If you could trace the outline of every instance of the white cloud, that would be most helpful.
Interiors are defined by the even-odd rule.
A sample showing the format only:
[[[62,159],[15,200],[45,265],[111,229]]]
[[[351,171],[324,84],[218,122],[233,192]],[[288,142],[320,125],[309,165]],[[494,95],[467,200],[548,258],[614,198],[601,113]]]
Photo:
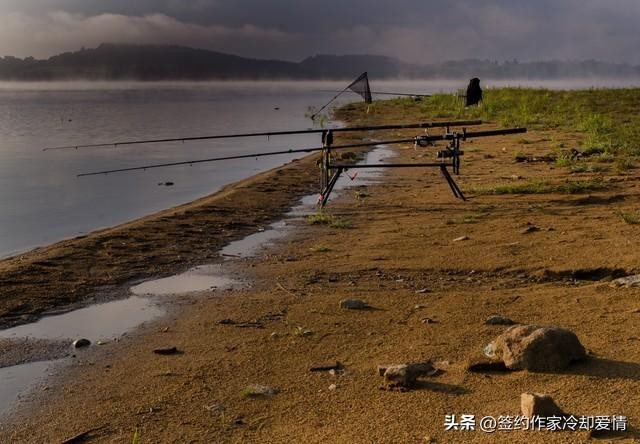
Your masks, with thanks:
[[[106,42],[112,43],[173,44],[201,47],[222,51],[243,53],[248,48],[268,50],[274,46],[285,45],[296,40],[294,36],[275,29],[263,28],[249,24],[237,27],[229,27],[218,25],[205,26],[181,22],[164,14],[153,14],[140,17],[115,14],[103,14],[87,16],[65,12],[55,12],[39,18],[15,12],[0,16],[0,55],[5,55],[46,57],[57,53],[78,49],[83,46],[93,47]]]

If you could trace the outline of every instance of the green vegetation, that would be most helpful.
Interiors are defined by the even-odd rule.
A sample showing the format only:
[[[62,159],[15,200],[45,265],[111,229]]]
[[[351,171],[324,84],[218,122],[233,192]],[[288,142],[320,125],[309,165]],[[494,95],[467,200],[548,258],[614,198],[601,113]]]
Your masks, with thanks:
[[[348,221],[342,220],[323,211],[320,211],[315,214],[307,216],[307,222],[311,225],[326,225],[332,228],[343,229],[352,228],[352,224]]]
[[[618,212],[619,216],[628,224],[632,225],[636,225],[640,224],[640,212],[634,213],[630,213]]]
[[[462,100],[451,94],[438,94],[420,102],[404,99],[396,99],[392,102],[403,107],[407,111],[425,118],[480,119],[499,123],[502,127],[522,126],[536,130],[562,130],[576,133],[581,139],[581,144],[578,148],[590,157],[596,154],[617,157],[640,156],[640,89],[594,89],[574,91],[553,91],[541,89],[503,88],[499,89],[485,89],[483,104],[479,107],[465,108]],[[553,142],[554,148],[564,148],[563,143]],[[520,143],[526,145],[529,140],[521,138]]]
[[[516,194],[545,194],[549,193],[576,194],[590,192],[604,189],[608,186],[600,180],[590,180],[586,181],[572,181],[556,184],[543,181],[512,184],[481,186],[472,188],[471,192],[477,195],[493,195]]]

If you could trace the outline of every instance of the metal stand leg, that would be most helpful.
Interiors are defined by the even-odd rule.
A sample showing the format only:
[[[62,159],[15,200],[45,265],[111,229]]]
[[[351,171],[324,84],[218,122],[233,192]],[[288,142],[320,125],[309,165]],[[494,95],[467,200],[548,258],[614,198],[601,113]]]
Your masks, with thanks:
[[[329,196],[333,189],[343,170],[342,168],[338,168],[333,175],[326,188],[322,191],[320,204],[321,208],[325,208],[324,207],[328,201]]]
[[[457,184],[448,171],[445,165],[441,165],[440,170],[451,189],[455,197],[460,199],[466,202],[466,198],[460,189]]]

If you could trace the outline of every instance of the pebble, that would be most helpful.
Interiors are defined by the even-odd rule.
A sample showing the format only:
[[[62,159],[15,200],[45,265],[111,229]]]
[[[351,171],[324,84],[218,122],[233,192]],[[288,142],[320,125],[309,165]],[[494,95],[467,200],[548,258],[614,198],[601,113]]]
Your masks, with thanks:
[[[72,344],[74,348],[82,348],[91,345],[91,341],[85,338],[74,340]]]
[[[458,242],[465,241],[470,239],[467,235],[463,236],[453,239],[453,242]]]
[[[336,384],[332,384],[327,388],[331,391],[333,391],[337,390],[337,386]]]
[[[521,234],[527,234],[535,232],[540,231],[540,228],[534,225],[530,225],[525,228],[525,229],[521,231]]]
[[[224,412],[226,409],[224,405],[220,404],[212,404],[214,405],[206,406],[205,405],[205,409],[211,412]]]
[[[254,384],[254,385],[247,386],[243,393],[248,397],[258,397],[271,396],[276,395],[279,391],[278,389],[267,386]]]

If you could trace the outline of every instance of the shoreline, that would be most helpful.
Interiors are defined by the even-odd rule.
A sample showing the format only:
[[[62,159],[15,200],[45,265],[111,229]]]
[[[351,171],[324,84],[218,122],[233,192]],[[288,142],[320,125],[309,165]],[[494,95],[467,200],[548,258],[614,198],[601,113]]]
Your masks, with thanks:
[[[0,328],[4,329],[32,321],[46,312],[66,306],[73,307],[94,292],[108,292],[130,281],[173,274],[216,258],[217,252],[224,244],[242,237],[276,220],[302,196],[311,192],[317,180],[315,168],[316,153],[228,185],[208,196],[121,224],[93,231],[88,234],[67,239],[0,260],[0,283],[2,290],[0,301]],[[168,245],[175,257],[164,251]],[[148,262],[141,267],[140,260]]]
[[[560,406],[577,415],[626,415],[633,427],[640,419],[640,406],[628,401],[640,388],[637,312],[640,289],[613,289],[609,284],[614,273],[637,271],[636,252],[640,247],[634,225],[626,225],[616,214],[637,206],[640,183],[618,176],[603,189],[571,196],[553,192],[512,196],[469,194],[467,203],[455,200],[437,171],[388,170],[387,179],[332,201],[329,210],[336,225],[302,225],[294,236],[243,264],[256,283],[252,288],[216,294],[207,293],[183,307],[180,314],[151,324],[123,342],[109,344],[71,369],[62,379],[70,383],[52,388],[32,405],[33,409],[0,432],[0,439],[57,442],[87,432],[86,442],[130,442],[134,432],[145,442],[505,442],[544,443],[587,439],[589,433],[501,432],[494,435],[477,432],[446,432],[442,424],[446,414],[518,415],[521,392],[551,393]],[[589,359],[564,371],[547,373],[522,372],[474,373],[467,366],[504,327],[486,325],[483,320],[496,313],[526,324],[559,325],[573,330],[590,353]],[[514,138],[499,137],[466,145],[460,184],[464,191],[503,178],[510,183],[540,180],[566,180],[567,173],[546,163],[516,164],[513,156],[522,148]],[[375,369],[380,364],[433,361],[440,373],[411,391],[379,390],[382,382]],[[532,130],[526,150],[534,154],[547,149],[551,134],[566,143],[576,142],[573,135]],[[397,162],[416,161],[429,153],[399,146]],[[341,299],[365,299],[371,310],[342,310]],[[273,395],[251,397],[246,390],[254,384],[274,388]],[[340,372],[310,372],[313,365],[341,362]],[[172,356],[156,356],[151,350],[174,345],[181,352]],[[372,113],[380,122],[394,117],[390,108]],[[345,116],[357,119],[363,108],[345,109]]]

